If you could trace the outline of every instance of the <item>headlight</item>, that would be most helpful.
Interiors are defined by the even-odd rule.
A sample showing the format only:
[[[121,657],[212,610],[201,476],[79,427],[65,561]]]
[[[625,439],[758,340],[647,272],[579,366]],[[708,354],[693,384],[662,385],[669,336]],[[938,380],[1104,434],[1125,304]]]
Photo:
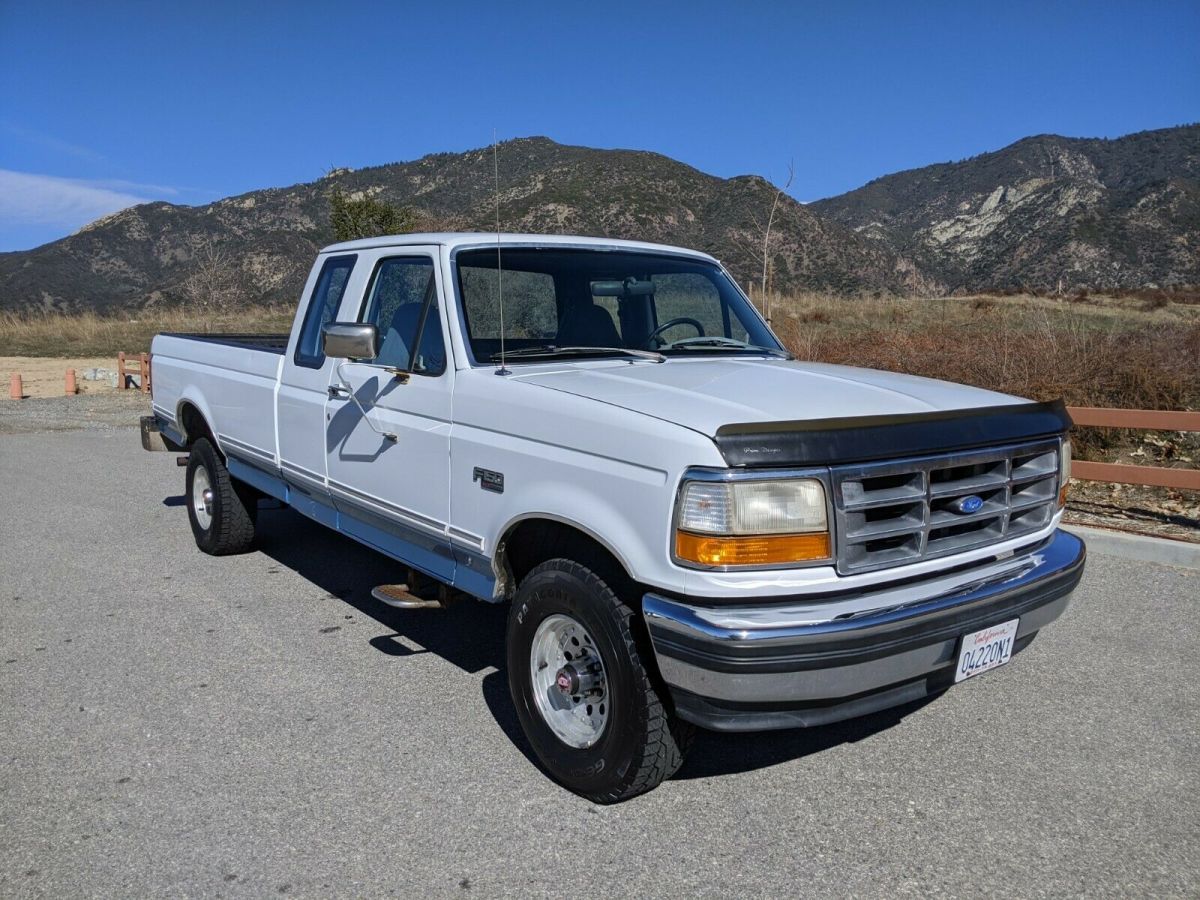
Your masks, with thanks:
[[[1059,486],[1058,503],[1059,507],[1065,506],[1068,493],[1069,483],[1071,475],[1072,447],[1069,439],[1064,439],[1061,446],[1059,465]]]
[[[814,479],[716,482],[699,481],[685,482],[682,490],[675,539],[675,554],[680,561],[707,566],[767,566],[827,559],[831,556],[825,492],[821,482]]]

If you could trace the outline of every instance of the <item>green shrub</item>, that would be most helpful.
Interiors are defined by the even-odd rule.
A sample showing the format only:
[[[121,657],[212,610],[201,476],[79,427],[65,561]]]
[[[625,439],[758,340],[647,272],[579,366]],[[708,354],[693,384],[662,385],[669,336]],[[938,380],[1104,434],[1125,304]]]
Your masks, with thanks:
[[[405,207],[398,207],[370,197],[350,199],[337,187],[330,193],[330,219],[336,242],[347,241],[393,234],[402,234],[416,230],[418,218],[412,209]]]

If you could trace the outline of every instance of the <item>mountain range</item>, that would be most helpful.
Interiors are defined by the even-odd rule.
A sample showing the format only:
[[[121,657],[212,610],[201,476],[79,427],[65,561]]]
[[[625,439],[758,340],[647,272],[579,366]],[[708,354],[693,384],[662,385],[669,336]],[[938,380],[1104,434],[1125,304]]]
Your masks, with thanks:
[[[1023,139],[1001,150],[954,163],[944,163],[882,177],[854,191],[811,204],[811,210],[849,227],[891,252],[908,259],[950,291],[1031,288],[1042,290],[1128,288],[1200,283],[1200,124],[1138,133],[1115,139],[1076,139],[1045,135]]]
[[[844,294],[923,294],[1020,288],[1070,290],[1200,283],[1200,125],[1138,133],[1112,140],[1036,136],[979,157],[887,175],[849,193],[805,205],[783,195],[775,216],[770,244],[771,288],[781,291],[813,290]],[[290,302],[296,298],[317,248],[333,241],[328,200],[335,190],[351,198],[370,197],[412,209],[426,230],[489,230],[495,227],[496,192],[491,147],[356,170],[337,169],[312,182],[259,190],[196,207],[157,202],[135,206],[92,223],[69,237],[26,251],[0,253],[0,308],[113,311],[179,301],[195,293],[198,273],[220,264],[238,302]],[[541,136],[501,143],[499,207],[503,230],[596,235],[671,243],[708,251],[721,258],[743,285],[759,283],[763,230],[778,188],[756,175],[721,179],[654,152],[568,147]]]

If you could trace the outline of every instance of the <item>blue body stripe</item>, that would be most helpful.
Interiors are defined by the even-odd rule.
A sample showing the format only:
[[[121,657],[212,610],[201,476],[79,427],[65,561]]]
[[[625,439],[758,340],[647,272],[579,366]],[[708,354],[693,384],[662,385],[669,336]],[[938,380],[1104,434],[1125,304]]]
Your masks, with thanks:
[[[305,493],[282,479],[277,473],[269,472],[246,459],[230,454],[226,460],[230,475],[287,504],[300,513],[342,534],[440,581],[485,600],[492,601],[495,582],[489,561],[482,555],[451,547],[448,541],[440,541],[432,534],[404,527],[365,510],[342,511],[334,507],[328,497],[319,497]]]
[[[227,459],[227,467],[231,476],[250,485],[266,494],[282,501],[287,501],[287,486],[282,480],[259,468],[241,460],[237,457],[230,455]]]

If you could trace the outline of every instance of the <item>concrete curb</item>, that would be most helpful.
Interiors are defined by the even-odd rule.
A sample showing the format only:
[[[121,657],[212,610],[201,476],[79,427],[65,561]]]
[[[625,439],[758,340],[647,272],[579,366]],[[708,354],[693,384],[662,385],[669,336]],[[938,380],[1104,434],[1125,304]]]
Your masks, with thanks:
[[[1065,530],[1083,539],[1091,552],[1140,561],[1200,570],[1200,544],[1133,534],[1072,524],[1060,526]]]

